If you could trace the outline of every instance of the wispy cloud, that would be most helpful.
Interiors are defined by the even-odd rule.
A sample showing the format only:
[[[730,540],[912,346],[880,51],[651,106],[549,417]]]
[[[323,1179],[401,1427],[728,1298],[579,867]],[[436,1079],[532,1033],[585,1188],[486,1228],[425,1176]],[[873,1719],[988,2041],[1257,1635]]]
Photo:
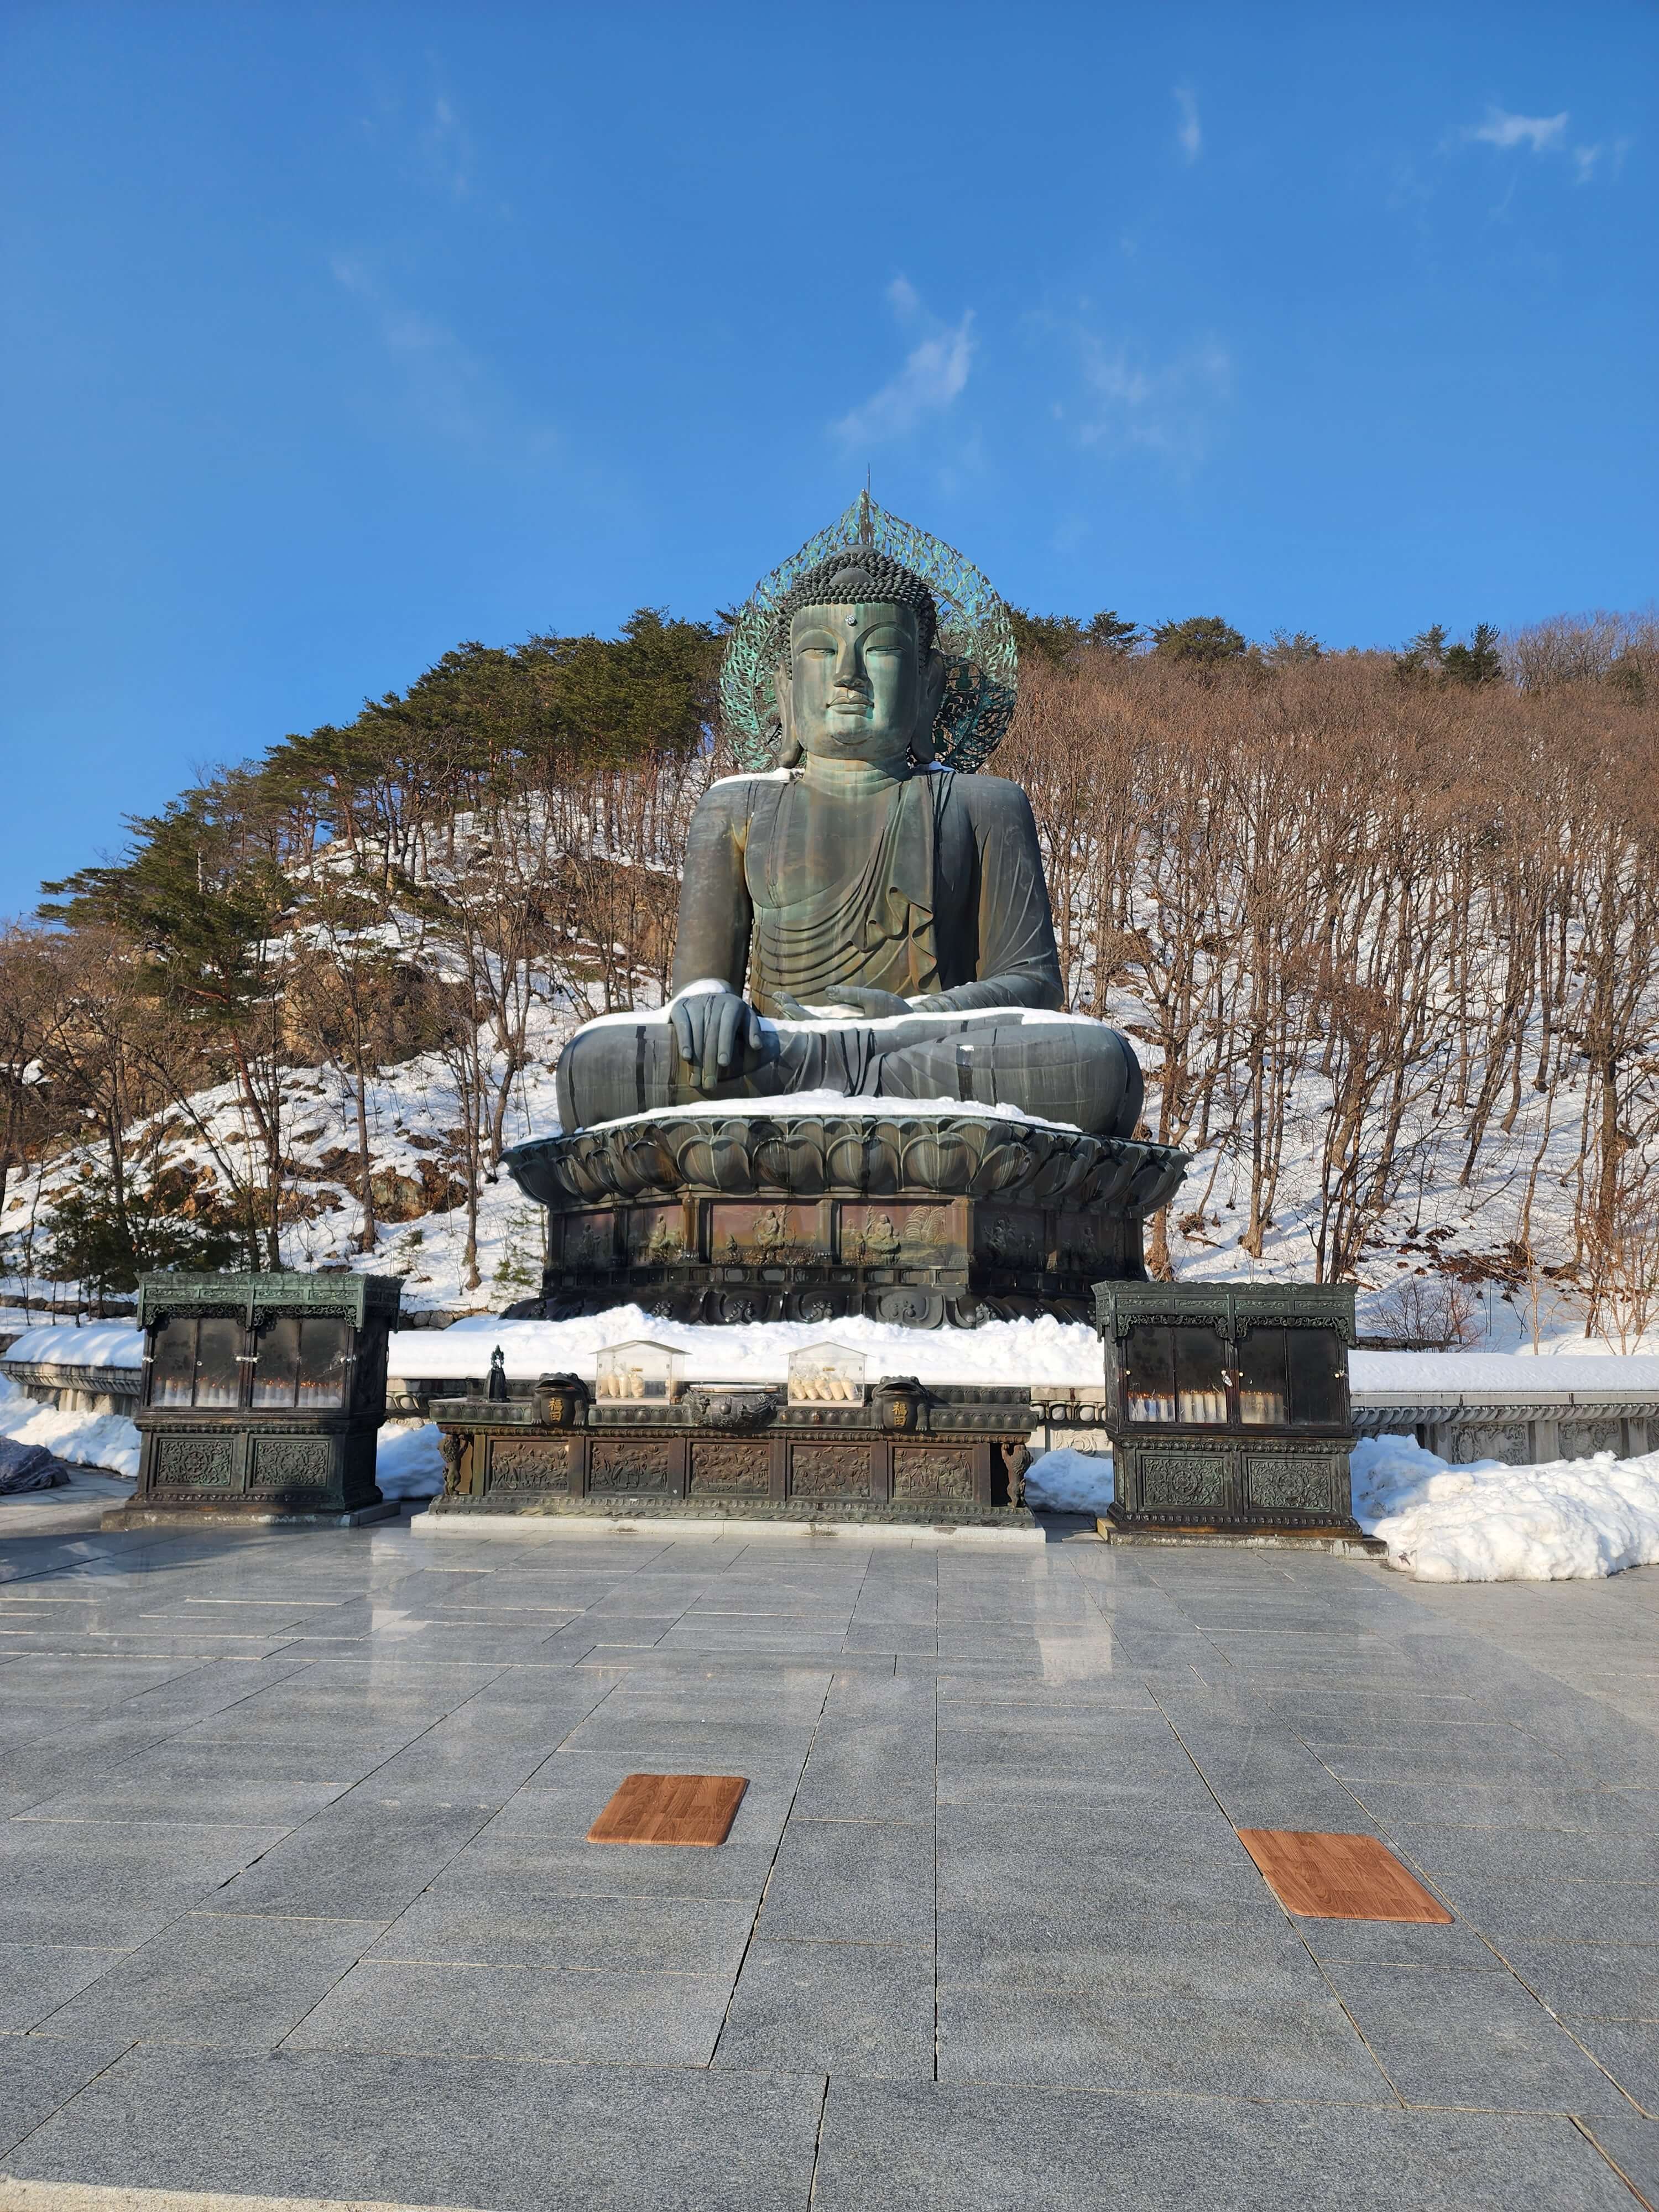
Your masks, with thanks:
[[[1486,119],[1480,125],[1468,126],[1462,135],[1466,140],[1508,151],[1525,145],[1534,155],[1562,149],[1569,116],[1567,110],[1552,117],[1534,117],[1511,112],[1494,106],[1489,107]]]
[[[1080,368],[1081,394],[1076,404],[1054,410],[1057,418],[1072,422],[1076,441],[1085,448],[1104,452],[1139,449],[1158,453],[1179,470],[1189,470],[1205,457],[1214,433],[1218,416],[1231,395],[1233,378],[1231,356],[1218,341],[1208,337],[1160,362],[1152,361],[1130,340],[1110,341],[1088,331],[1073,331]]]
[[[455,199],[464,202],[472,195],[473,149],[471,137],[451,100],[441,91],[434,98],[429,112],[418,135],[419,155],[430,179]]]
[[[1202,131],[1194,94],[1189,87],[1182,85],[1174,88],[1174,97],[1180,112],[1180,120],[1176,132],[1177,142],[1188,163],[1194,163],[1199,159],[1202,148]]]
[[[918,333],[918,338],[896,376],[832,425],[836,434],[848,448],[862,450],[907,435],[927,418],[946,410],[967,386],[975,347],[972,310],[966,311],[955,326],[945,325],[927,310],[909,280],[900,274],[887,288],[887,300],[901,328]]]
[[[343,252],[332,257],[330,271],[342,289],[368,311],[379,341],[398,370],[404,405],[428,428],[456,442],[479,447],[506,444],[516,456],[541,459],[554,452],[559,442],[554,431],[528,422],[487,366],[444,322],[395,298],[368,261]]]

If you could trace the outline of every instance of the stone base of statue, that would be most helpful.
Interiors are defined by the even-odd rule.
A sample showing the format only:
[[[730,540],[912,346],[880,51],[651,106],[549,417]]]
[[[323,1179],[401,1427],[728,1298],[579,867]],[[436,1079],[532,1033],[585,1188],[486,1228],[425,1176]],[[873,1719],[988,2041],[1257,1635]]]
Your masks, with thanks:
[[[661,1318],[717,1325],[778,1320],[824,1322],[854,1315],[920,1328],[967,1328],[995,1317],[1093,1318],[1091,1285],[1105,1279],[1144,1279],[1143,1221],[1178,1188],[1188,1156],[1151,1142],[1103,1137],[981,1109],[856,1110],[803,1114],[717,1107],[665,1109],[514,1147],[504,1162],[521,1189],[549,1210],[549,1255],[542,1297],[510,1309],[510,1317],[563,1319],[633,1302]]]

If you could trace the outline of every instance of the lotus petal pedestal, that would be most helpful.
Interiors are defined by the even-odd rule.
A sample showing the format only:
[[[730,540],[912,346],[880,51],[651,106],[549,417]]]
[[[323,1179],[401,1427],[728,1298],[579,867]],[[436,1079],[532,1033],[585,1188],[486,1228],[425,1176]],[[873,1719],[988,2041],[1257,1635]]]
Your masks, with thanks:
[[[1175,1148],[970,1110],[795,1114],[723,1107],[653,1112],[513,1148],[504,1163],[524,1193],[549,1209],[549,1256],[542,1297],[510,1310],[515,1317],[564,1318],[635,1302],[663,1319],[717,1324],[864,1316],[913,1328],[970,1327],[985,1319],[1042,1316],[1091,1321],[1095,1282],[1144,1279],[1143,1223],[1179,1186],[1188,1157]]]

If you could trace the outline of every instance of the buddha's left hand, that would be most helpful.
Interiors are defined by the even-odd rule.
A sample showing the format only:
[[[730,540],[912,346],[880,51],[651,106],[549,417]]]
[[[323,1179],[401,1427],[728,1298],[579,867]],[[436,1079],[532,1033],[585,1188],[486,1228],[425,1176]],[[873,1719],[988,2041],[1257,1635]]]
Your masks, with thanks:
[[[853,986],[841,986],[824,994],[825,1003],[839,1006],[842,1006],[872,1018],[908,1014],[912,1010],[909,1001],[899,995],[881,989]]]

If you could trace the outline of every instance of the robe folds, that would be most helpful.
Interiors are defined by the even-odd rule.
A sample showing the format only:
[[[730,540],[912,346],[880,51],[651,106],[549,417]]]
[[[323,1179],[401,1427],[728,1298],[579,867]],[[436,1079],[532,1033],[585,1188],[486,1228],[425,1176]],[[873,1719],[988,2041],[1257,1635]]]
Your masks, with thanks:
[[[711,977],[723,981],[768,1015],[780,1012],[779,994],[811,1006],[839,985],[890,991],[931,1012],[1002,1006],[1056,1009],[1064,1005],[1060,974],[1035,822],[1023,790],[1003,779],[931,769],[896,780],[873,772],[830,795],[811,787],[801,771],[731,778],[710,787],[692,822],[682,896],[673,988]]]

